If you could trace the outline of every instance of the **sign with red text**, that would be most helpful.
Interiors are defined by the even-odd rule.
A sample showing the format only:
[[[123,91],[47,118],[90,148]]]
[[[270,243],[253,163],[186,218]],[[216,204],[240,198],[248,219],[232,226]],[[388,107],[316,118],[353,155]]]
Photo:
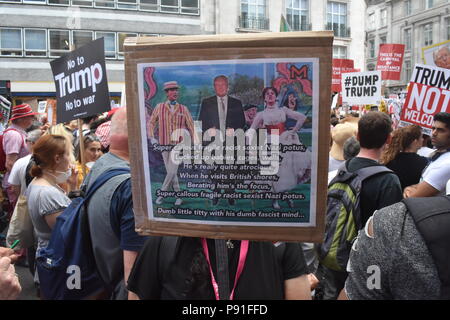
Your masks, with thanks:
[[[377,64],[377,70],[382,71],[382,80],[400,80],[401,74],[405,45],[401,44],[381,44],[380,47]]]
[[[369,72],[356,72],[343,74],[341,82],[342,86],[342,99],[344,104],[346,103],[351,106],[358,105],[365,105],[367,104],[372,105],[376,104],[377,106],[381,101],[381,71],[371,71]]]
[[[417,124],[421,126],[425,134],[431,134],[431,130],[433,122],[433,116],[439,112],[450,112],[450,70],[442,68],[434,67],[427,65],[416,64],[409,86],[408,93],[403,108],[401,118],[401,126],[412,124]]]
[[[356,71],[354,69],[354,61],[349,59],[333,59],[332,66],[332,91],[335,92],[341,92],[341,74],[343,73]]]

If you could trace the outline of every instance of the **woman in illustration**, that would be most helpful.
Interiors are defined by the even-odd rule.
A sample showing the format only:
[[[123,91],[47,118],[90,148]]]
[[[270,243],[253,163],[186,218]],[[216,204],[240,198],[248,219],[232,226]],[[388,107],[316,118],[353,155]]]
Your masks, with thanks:
[[[272,87],[266,87],[263,91],[263,96],[265,107],[264,111],[259,112],[256,116],[251,127],[252,129],[267,128],[268,139],[273,135],[279,135],[279,143],[285,147],[296,145],[301,145],[297,132],[302,126],[306,119],[305,115],[299,112],[294,111],[287,107],[279,107],[277,101],[278,92],[276,88]],[[293,189],[298,183],[302,183],[309,179],[311,164],[311,160],[310,151],[296,151],[300,148],[290,148],[291,151],[280,152],[280,159],[282,159],[277,174],[279,180],[271,182],[271,191],[275,193],[282,193]],[[287,130],[285,124],[287,118],[295,119],[295,124],[292,129]],[[274,209],[281,209],[277,200],[273,200],[272,204]],[[287,200],[289,207],[293,208],[293,200]]]
[[[299,107],[301,106],[301,102],[299,97],[296,91],[290,87],[289,87],[287,92],[284,97],[286,97],[284,101],[283,106],[293,111],[298,111]],[[287,130],[290,130],[294,128],[296,124],[296,119],[294,119],[288,116],[286,120],[285,126]]]

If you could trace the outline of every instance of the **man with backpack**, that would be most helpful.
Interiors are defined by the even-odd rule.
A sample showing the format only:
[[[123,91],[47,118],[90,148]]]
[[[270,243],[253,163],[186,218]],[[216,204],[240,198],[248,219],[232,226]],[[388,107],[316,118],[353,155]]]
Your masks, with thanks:
[[[362,229],[373,212],[377,210],[395,203],[402,199],[402,191],[398,177],[390,170],[378,163],[383,147],[390,142],[392,129],[390,116],[380,112],[369,112],[362,117],[358,123],[358,129],[357,138],[360,144],[360,152],[356,157],[345,162],[340,168],[335,178],[330,182],[328,192],[328,202],[324,242],[318,246],[318,253],[320,262],[318,272],[323,299],[336,299],[343,288],[347,277],[346,266],[352,242],[356,238],[358,230]]]
[[[127,299],[126,283],[129,273],[140,250],[147,238],[136,234],[135,229],[130,174],[121,174],[110,179],[95,192],[90,199],[87,209],[92,244],[97,270],[103,281],[114,288],[112,299]],[[126,109],[121,107],[112,118],[110,137],[110,151],[96,161],[83,183],[89,188],[101,174],[111,169],[124,168],[129,169],[129,154]]]
[[[345,291],[340,298],[348,298],[354,300],[371,299],[394,300],[434,300],[439,299],[450,300],[450,261],[448,257],[450,249],[450,195],[433,197],[405,199],[401,202],[375,212],[373,216],[368,222],[366,228],[361,231],[352,248],[348,268],[349,275],[345,285]]]

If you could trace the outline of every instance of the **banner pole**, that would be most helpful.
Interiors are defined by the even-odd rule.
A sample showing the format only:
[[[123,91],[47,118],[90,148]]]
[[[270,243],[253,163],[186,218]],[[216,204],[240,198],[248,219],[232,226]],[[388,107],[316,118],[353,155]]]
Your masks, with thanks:
[[[81,165],[83,174],[83,179],[86,175],[85,159],[84,150],[84,140],[82,126],[82,120],[80,119],[76,120],[78,121],[79,139],[79,148]]]

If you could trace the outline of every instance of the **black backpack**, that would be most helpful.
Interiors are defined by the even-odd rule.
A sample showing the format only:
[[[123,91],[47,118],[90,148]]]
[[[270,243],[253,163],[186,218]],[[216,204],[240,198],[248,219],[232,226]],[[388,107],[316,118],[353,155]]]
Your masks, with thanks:
[[[363,181],[372,176],[382,173],[393,172],[384,166],[373,166],[362,168],[354,172],[349,172],[346,168],[348,161],[340,167],[336,176],[328,185],[326,221],[324,239],[323,243],[317,244],[318,255],[320,263],[324,266],[335,271],[345,272],[352,244],[357,235],[359,230],[363,227],[361,219],[360,206],[360,194]]]
[[[406,206],[419,232],[422,236],[436,266],[441,283],[441,294],[440,298],[444,300],[450,300],[450,196],[428,197],[430,198],[412,198],[404,199],[403,202]]]

